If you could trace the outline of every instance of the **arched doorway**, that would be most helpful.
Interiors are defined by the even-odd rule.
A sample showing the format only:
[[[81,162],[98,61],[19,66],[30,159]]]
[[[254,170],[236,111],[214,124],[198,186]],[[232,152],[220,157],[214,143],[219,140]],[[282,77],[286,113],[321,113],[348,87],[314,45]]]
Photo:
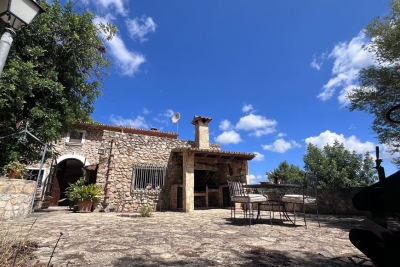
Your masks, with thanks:
[[[51,201],[51,206],[68,206],[69,202],[66,198],[65,192],[69,185],[76,182],[83,176],[83,168],[89,165],[89,162],[83,157],[79,155],[66,155],[57,159],[57,170],[53,182],[51,193],[52,198]],[[91,170],[90,172],[86,172],[86,178],[92,180],[93,175],[96,176],[97,170],[94,175]]]

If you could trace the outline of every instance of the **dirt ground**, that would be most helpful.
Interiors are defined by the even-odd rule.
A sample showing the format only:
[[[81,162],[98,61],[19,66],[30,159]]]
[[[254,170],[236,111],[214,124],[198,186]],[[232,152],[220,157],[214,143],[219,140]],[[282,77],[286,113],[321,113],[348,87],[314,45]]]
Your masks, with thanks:
[[[15,227],[19,225],[26,228],[33,226],[27,238],[38,242],[37,260],[47,265],[58,240],[51,262],[55,266],[99,266],[103,267],[156,266],[372,266],[372,263],[351,244],[348,238],[349,230],[359,225],[362,217],[320,215],[321,228],[319,229],[315,214],[307,217],[307,229],[299,216],[296,226],[286,222],[275,221],[272,227],[266,212],[263,219],[250,227],[240,213],[234,225],[230,219],[230,209],[222,209],[196,210],[192,213],[170,212],[154,212],[152,216],[143,218],[131,213],[73,213],[64,207],[52,207],[48,209],[33,213],[29,218],[2,222],[2,227]]]

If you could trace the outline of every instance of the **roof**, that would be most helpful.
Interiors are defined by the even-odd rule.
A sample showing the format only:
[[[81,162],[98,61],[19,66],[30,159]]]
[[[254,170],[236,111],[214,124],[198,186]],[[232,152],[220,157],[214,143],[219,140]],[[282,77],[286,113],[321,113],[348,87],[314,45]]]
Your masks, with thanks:
[[[150,136],[165,137],[175,139],[177,139],[178,135],[178,134],[171,132],[164,132],[156,130],[141,129],[137,128],[122,126],[113,125],[109,125],[98,123],[79,123],[74,125],[77,127],[84,128],[88,128],[92,127],[101,130],[106,130],[116,132],[126,133],[137,134],[141,134]]]
[[[239,152],[226,151],[213,149],[201,149],[192,147],[188,148],[180,147],[182,148],[175,148],[171,151],[177,153],[189,152],[193,152],[195,157],[195,161],[200,162],[218,162],[233,163],[237,163],[241,160],[251,160],[257,155],[253,153]]]

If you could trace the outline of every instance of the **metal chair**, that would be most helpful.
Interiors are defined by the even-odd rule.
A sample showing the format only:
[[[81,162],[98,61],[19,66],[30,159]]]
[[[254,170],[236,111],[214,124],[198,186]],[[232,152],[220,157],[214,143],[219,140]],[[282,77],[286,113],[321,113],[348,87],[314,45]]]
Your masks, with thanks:
[[[277,211],[279,214],[280,219],[282,219],[282,205],[281,198],[282,196],[280,192],[272,189],[273,190],[266,190],[261,193],[268,198],[268,201],[264,203],[260,203],[259,206],[268,206],[267,212],[268,211],[269,211],[270,221],[272,227],[272,219],[275,219],[275,212]]]
[[[305,226],[307,229],[306,214],[306,206],[315,206],[316,210],[318,225],[320,227],[318,212],[318,187],[317,189],[318,182],[317,177],[309,173],[305,173],[304,177],[303,182],[302,194],[286,194],[283,196],[281,201],[285,204],[288,203],[293,205],[294,225],[296,221],[296,209],[295,211],[296,204],[302,206]]]
[[[245,175],[240,175],[238,176],[228,176],[229,180],[228,181],[229,190],[231,203],[232,203],[231,210],[231,220],[234,222],[236,214],[236,203],[241,203],[245,206],[243,207],[244,211],[244,216],[246,219],[248,211],[249,222],[249,226],[251,226],[251,222],[253,217],[253,211],[252,207],[253,203],[262,203],[268,201],[268,197],[261,194],[252,194],[246,187],[246,182],[243,180],[246,180]]]

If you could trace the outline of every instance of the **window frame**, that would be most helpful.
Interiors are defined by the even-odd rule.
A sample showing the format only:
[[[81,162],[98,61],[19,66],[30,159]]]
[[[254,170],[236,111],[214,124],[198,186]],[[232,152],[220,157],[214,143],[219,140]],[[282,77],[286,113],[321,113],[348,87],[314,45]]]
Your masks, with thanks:
[[[80,146],[85,143],[86,134],[86,130],[77,130],[78,133],[82,133],[82,137],[80,142],[70,142],[71,137],[71,133],[67,133],[66,140],[66,145],[75,146],[73,145],[77,146]]]
[[[167,169],[167,165],[161,164],[149,164],[139,163],[134,165],[132,171],[132,175],[131,190],[161,190],[164,188]],[[156,174],[155,177],[151,175]]]

